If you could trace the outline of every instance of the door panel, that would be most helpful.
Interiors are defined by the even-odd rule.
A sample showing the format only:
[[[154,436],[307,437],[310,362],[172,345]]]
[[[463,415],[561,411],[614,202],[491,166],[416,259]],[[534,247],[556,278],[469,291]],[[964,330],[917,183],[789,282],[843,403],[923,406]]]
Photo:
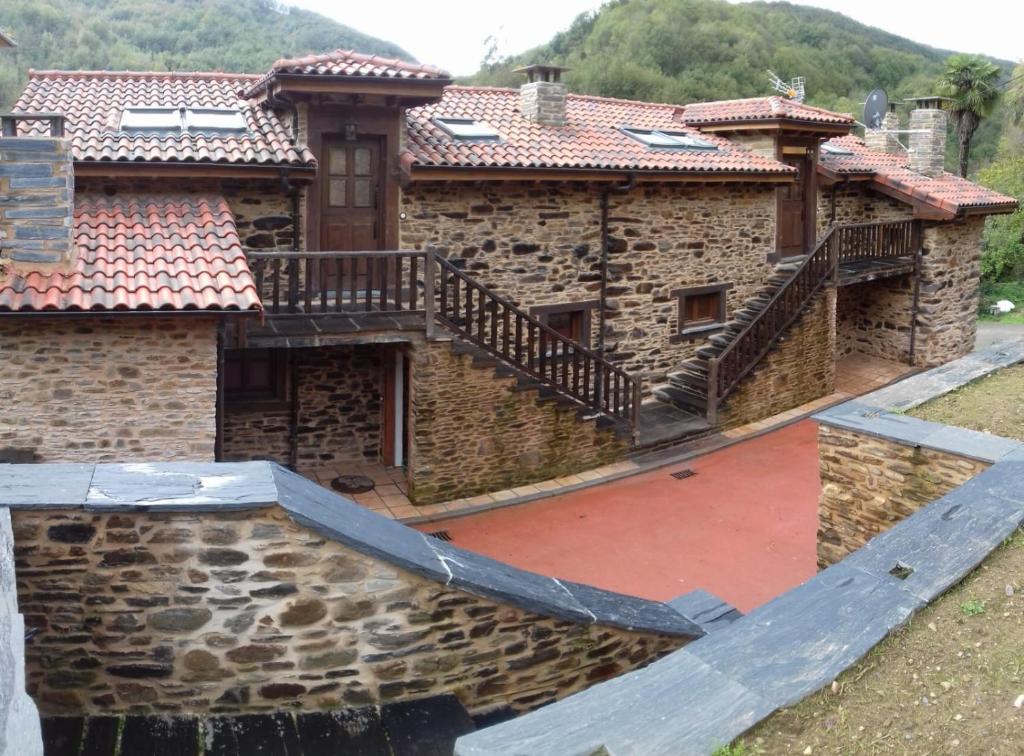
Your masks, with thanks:
[[[382,191],[381,146],[378,140],[356,140],[326,139],[320,163],[322,167],[320,248],[324,251],[374,251],[382,248]],[[341,291],[364,290],[368,285],[365,260],[360,262],[354,271],[349,263],[343,267]],[[336,273],[332,270],[323,284],[331,291],[339,286]]]
[[[778,245],[781,256],[785,257],[803,254],[805,250],[805,214],[806,210],[805,191],[807,176],[807,157],[787,155],[783,157],[783,162],[796,168],[798,172],[795,182],[782,187],[778,191]]]

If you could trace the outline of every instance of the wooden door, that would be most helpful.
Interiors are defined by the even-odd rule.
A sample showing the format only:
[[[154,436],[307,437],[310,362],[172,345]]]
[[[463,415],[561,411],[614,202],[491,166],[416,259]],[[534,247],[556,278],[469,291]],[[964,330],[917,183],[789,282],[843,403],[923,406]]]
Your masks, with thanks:
[[[779,188],[777,216],[778,220],[778,252],[781,257],[786,257],[804,254],[806,250],[805,244],[806,214],[806,199],[808,168],[808,159],[802,155],[783,155],[783,162],[796,168],[797,172],[796,181]]]
[[[361,139],[357,140],[325,139],[321,165],[321,196],[320,249],[324,251],[372,251],[381,249],[383,235],[381,146],[378,140]],[[343,270],[342,290],[349,291],[354,282],[356,290],[367,289],[367,268],[365,259],[353,268],[346,264]],[[333,271],[329,276],[328,288],[336,289]]]

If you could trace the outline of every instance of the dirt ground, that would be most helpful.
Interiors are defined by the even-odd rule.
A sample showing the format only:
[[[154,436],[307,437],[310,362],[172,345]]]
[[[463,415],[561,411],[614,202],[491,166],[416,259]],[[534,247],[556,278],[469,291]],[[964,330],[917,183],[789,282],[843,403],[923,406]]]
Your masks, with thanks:
[[[1024,441],[1024,365],[1016,365],[999,371],[971,383],[955,391],[927,402],[912,410],[908,414],[922,419],[991,433]]]
[[[829,687],[787,710],[776,713],[719,754],[965,754],[1024,754],[1024,531],[1019,531],[966,579],[916,615]]]

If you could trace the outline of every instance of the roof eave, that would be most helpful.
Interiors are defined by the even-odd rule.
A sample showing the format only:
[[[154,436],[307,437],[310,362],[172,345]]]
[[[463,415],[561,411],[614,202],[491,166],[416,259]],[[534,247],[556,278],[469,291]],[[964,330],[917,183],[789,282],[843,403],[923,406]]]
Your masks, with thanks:
[[[248,178],[261,177],[276,178],[286,174],[293,179],[313,179],[317,171],[316,165],[275,163],[269,164],[234,163],[219,163],[199,161],[160,161],[74,160],[75,176],[178,176],[243,177]]]
[[[842,135],[849,134],[855,123],[834,123],[778,117],[767,118],[723,119],[692,121],[687,121],[684,113],[682,117],[682,122],[696,129],[710,131],[741,131],[762,129],[781,130],[790,129]]]
[[[251,98],[270,92],[284,94],[288,93],[305,94],[323,93],[398,96],[411,99],[422,105],[441,98],[446,87],[453,83],[452,78],[399,78],[337,75],[329,74],[304,74],[272,73],[244,92],[244,97]]]
[[[726,171],[658,170],[638,168],[582,168],[498,166],[441,166],[412,163],[407,170],[411,181],[441,180],[462,181],[487,180],[541,180],[564,181],[580,180],[616,182],[625,181],[632,177],[639,182],[729,182],[765,183],[792,182],[795,176],[794,172],[768,171]]]

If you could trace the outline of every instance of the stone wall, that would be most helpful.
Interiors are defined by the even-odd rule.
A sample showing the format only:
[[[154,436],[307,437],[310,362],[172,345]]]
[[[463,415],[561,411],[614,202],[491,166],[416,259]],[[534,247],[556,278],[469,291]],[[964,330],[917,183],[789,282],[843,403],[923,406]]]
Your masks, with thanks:
[[[379,459],[381,443],[382,356],[380,347],[371,345],[293,349],[294,375],[298,388],[297,456],[299,469]],[[223,458],[229,461],[268,459],[288,465],[290,456],[289,435],[291,411],[286,399],[281,402],[226,407],[224,422]]]
[[[848,185],[839,184],[835,185],[835,224],[844,224],[903,220],[910,220],[913,216],[913,207],[907,204],[873,191],[861,183],[852,183]],[[817,215],[818,237],[821,237],[831,218],[832,187],[824,187],[819,191]]]
[[[987,463],[943,452],[898,443],[821,423],[819,427],[819,453],[822,488],[818,512],[818,562],[820,567],[831,565],[862,546],[870,539],[925,505],[944,495],[989,467]]]
[[[18,593],[27,624],[37,630],[26,651],[28,687],[44,714],[114,713],[249,712],[325,710],[452,693],[473,713],[507,704],[518,710],[531,709],[648,662],[684,643],[681,638],[557,620],[466,593],[361,554],[300,525],[277,506],[242,511],[97,513],[72,510],[17,510],[14,514]]]
[[[18,138],[4,137],[0,146],[0,253],[0,273],[7,263],[59,263],[68,261],[72,242],[72,229],[74,177],[68,143],[61,138],[22,137]]]
[[[217,319],[198,316],[141,315],[121,317],[6,317],[0,320],[0,403],[5,408],[0,423],[0,449],[8,459],[15,457],[28,461],[212,460],[214,455],[217,358]]]
[[[974,349],[980,293],[980,261],[983,241],[984,217],[975,217],[954,223],[931,224],[925,227],[924,234],[915,364],[922,366],[935,366],[962,356]]]
[[[913,299],[913,275],[907,275],[841,287],[837,292],[837,358],[853,352],[857,352],[896,362],[907,362],[909,354],[911,322]]]
[[[621,439],[609,430],[599,430],[594,420],[580,420],[576,406],[565,407],[556,402],[539,402],[537,390],[518,391],[515,377],[496,378],[493,368],[474,367],[470,355],[454,355],[451,345],[440,341],[417,345],[411,354],[410,397],[410,445],[408,469],[411,496],[417,504],[428,504],[541,481],[596,467],[621,457],[626,451],[628,439]]]
[[[720,420],[723,427],[731,427],[771,416],[832,393],[835,385],[836,311],[836,289],[827,288],[816,296],[799,320],[726,401]]]
[[[675,289],[717,283],[733,283],[727,297],[729,313],[760,289],[773,270],[768,260],[775,250],[775,189],[766,185],[644,184],[624,194],[612,194],[608,225],[611,237],[606,340],[609,358],[622,364],[627,371],[651,373],[650,386],[693,354],[703,341],[669,342],[678,329],[678,302],[670,294]],[[401,245],[405,248],[435,248],[481,282],[524,307],[595,299],[600,287],[600,187],[594,185],[511,182],[427,184],[407,186],[402,199]],[[596,340],[598,313],[595,309],[591,331]]]

